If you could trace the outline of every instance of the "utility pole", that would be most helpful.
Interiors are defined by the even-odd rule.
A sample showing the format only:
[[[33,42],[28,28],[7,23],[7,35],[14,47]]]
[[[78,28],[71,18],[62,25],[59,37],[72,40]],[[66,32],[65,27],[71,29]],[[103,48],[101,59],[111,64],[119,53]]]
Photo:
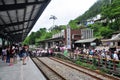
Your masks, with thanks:
[[[53,15],[51,15],[49,19],[53,19],[53,27],[55,27],[55,23],[54,25],[56,18],[57,20],[57,17]]]
[[[112,2],[113,1],[109,0],[110,5]]]

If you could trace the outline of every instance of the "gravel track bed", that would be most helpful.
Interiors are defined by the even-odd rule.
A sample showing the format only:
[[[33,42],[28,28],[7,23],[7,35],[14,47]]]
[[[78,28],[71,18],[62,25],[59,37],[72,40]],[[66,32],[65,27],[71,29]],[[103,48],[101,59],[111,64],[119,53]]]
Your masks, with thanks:
[[[42,70],[47,76],[50,80],[63,80],[59,77],[53,72],[42,63],[35,58],[33,58],[34,62],[38,65],[41,70],[42,68]]]
[[[103,80],[114,80],[106,77],[105,77],[102,75],[89,71],[87,69],[81,68],[77,66],[75,66],[65,62],[59,60],[61,62],[67,65],[69,65],[77,69],[88,73],[96,76],[102,79]],[[54,59],[56,58],[52,58]],[[56,59],[57,60],[59,59]]]
[[[76,70],[62,64],[52,60],[46,57],[42,58],[38,58],[42,61],[46,63],[44,64],[50,65],[48,66],[55,70],[64,77],[67,79],[65,80],[97,80],[93,78],[92,77],[85,74]]]

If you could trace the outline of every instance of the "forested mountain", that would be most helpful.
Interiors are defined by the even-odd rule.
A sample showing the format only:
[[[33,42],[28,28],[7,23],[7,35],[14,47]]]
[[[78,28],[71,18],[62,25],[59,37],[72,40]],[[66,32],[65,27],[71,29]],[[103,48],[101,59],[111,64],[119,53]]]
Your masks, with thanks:
[[[102,8],[104,4],[105,5],[109,3],[109,0],[97,0],[97,2],[96,2],[83,14],[79,16],[75,19],[70,21],[69,24],[71,27],[71,28],[75,29],[78,28],[77,24],[81,23],[85,24],[83,23],[87,21],[86,20],[94,17],[102,12]]]
[[[110,0],[110,3],[107,5],[103,6],[102,12],[101,13],[103,18],[106,18],[108,24],[110,28],[116,31],[119,30],[120,32],[120,0]]]
[[[82,23],[84,24],[88,18],[89,19],[90,19],[94,17],[99,14],[101,14],[102,17],[100,18],[102,19],[106,21],[107,22],[103,22],[101,23],[97,22],[91,25],[88,25],[87,29],[88,28],[92,28],[94,31],[94,35],[95,37],[104,38],[111,38],[112,34],[117,31],[120,31],[120,7],[119,3],[120,5],[120,0],[97,0],[97,1],[94,5],[89,8],[89,10],[88,10],[82,15],[81,15],[74,20],[71,20],[69,23],[71,27],[72,25],[72,28],[75,28],[76,24]]]
[[[84,14],[80,16],[75,19],[76,20],[81,22],[94,17],[102,12],[102,10],[103,6],[109,4],[109,1],[111,0],[97,0],[97,2],[92,5]]]

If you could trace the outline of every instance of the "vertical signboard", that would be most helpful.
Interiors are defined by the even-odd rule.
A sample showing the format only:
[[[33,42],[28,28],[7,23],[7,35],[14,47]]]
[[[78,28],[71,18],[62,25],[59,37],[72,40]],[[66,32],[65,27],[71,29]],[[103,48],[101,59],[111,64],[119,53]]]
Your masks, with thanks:
[[[67,39],[66,37],[67,41],[66,39],[67,43],[66,45],[68,49],[71,49],[71,30],[69,25],[67,25],[67,30],[66,31]]]

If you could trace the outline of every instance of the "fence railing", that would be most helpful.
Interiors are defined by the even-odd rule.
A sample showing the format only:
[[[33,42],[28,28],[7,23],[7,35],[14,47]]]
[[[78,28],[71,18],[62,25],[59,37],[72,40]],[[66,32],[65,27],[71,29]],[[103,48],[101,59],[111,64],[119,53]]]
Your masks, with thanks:
[[[116,75],[116,73],[119,77],[120,75],[120,60],[116,61],[118,60],[111,59],[103,58],[99,56],[95,56],[84,54],[75,55],[73,52],[69,52],[69,55],[65,57],[67,57],[75,60],[78,60],[82,62],[90,64],[95,66],[99,69],[101,69],[107,72],[107,73],[114,74]],[[56,53],[54,54],[62,54],[63,56],[63,53],[61,52]]]
[[[113,59],[109,59],[103,58],[96,56],[87,55],[83,54],[79,54],[78,57],[78,61],[79,59],[82,63],[83,62],[95,65],[96,66],[99,68],[107,69],[109,72],[117,74],[120,74],[120,63],[119,59],[118,61]]]

